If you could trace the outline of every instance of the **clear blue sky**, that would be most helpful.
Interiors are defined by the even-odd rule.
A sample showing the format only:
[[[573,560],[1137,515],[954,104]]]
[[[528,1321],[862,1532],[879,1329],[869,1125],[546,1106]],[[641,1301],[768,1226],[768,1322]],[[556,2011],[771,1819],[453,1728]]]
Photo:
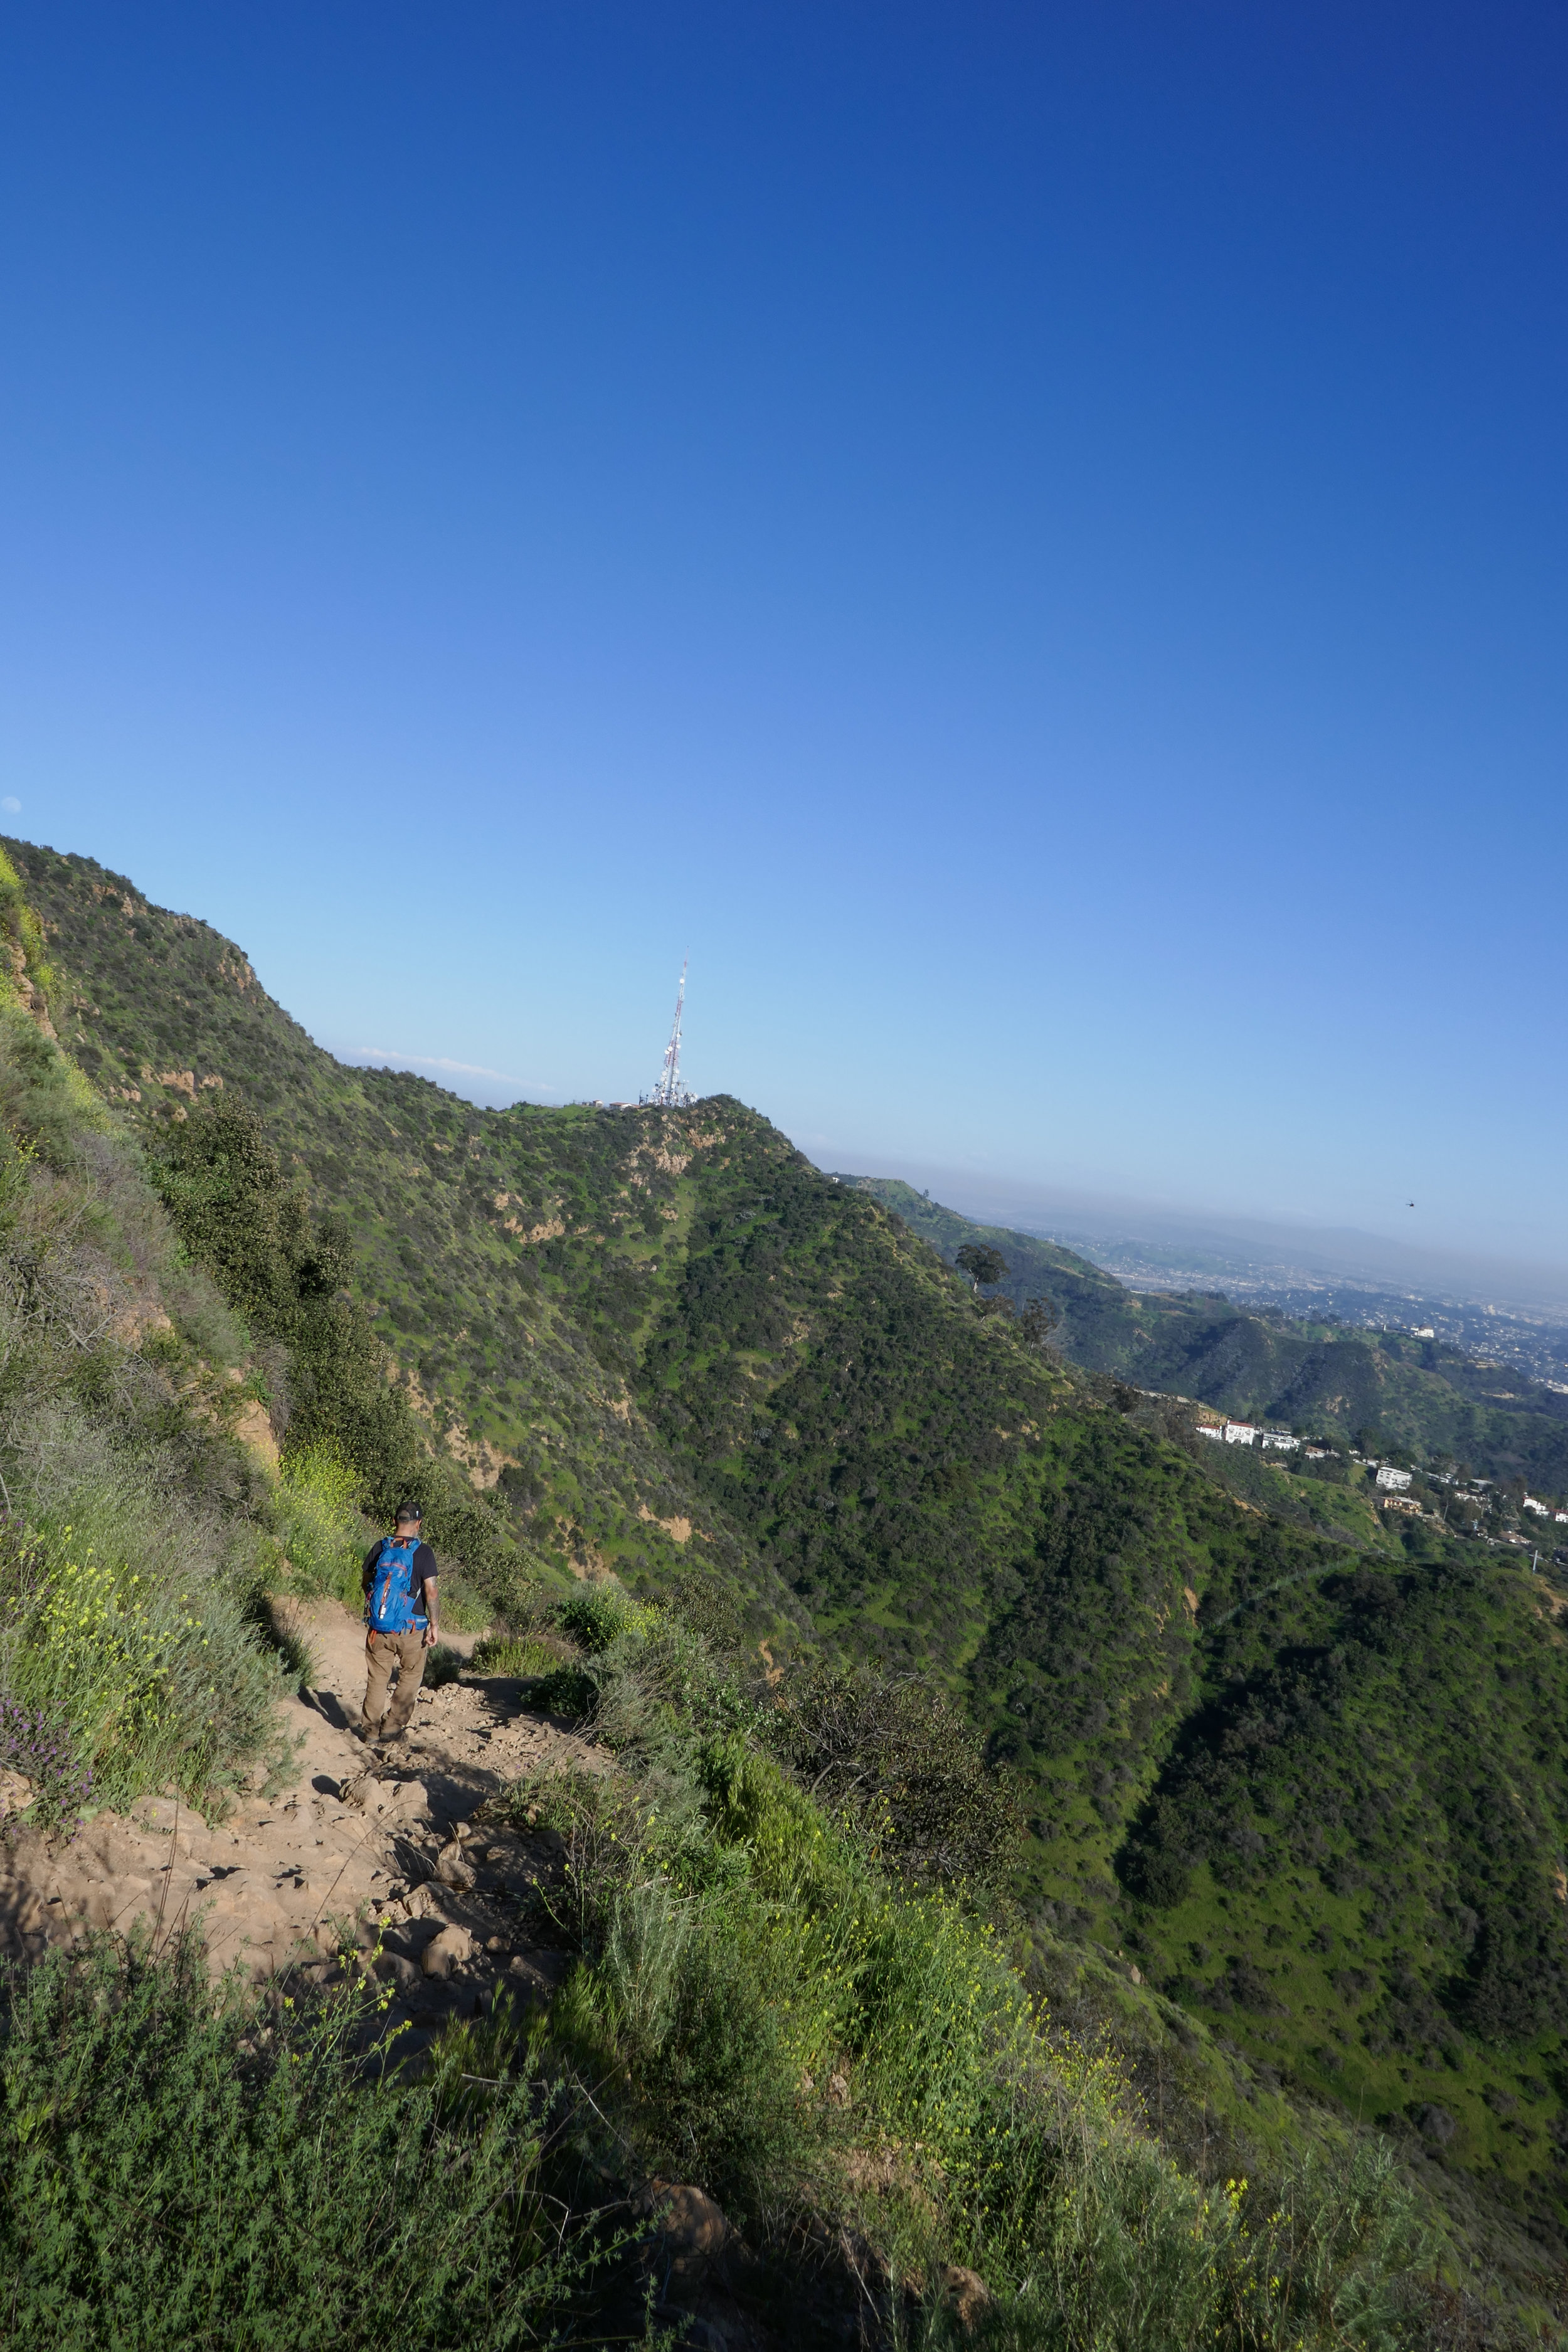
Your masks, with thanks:
[[[240,939],[267,983],[322,1042],[500,1072],[478,1092],[620,1097],[656,1074],[681,952],[692,953],[688,1075],[760,1105],[827,1165],[934,1164],[1564,1259],[1565,583],[1568,19],[1559,6],[813,5],[62,5],[9,12],[0,64],[0,786],[13,830],[98,857]]]

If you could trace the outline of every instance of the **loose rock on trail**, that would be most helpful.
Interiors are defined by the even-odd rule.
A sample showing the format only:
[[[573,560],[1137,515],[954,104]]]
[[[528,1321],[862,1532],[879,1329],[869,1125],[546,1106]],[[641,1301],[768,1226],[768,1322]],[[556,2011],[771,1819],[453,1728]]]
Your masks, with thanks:
[[[527,1909],[529,1890],[559,1872],[558,1843],[548,1832],[493,1828],[473,1819],[484,1801],[538,1767],[608,1769],[608,1756],[569,1727],[524,1706],[525,1685],[509,1678],[468,1679],[420,1694],[405,1741],[374,1751],[354,1735],[365,1679],[363,1624],[344,1606],[325,1601],[299,1611],[296,1622],[316,1661],[310,1686],[281,1707],[296,1756],[279,1794],[242,1796],[217,1827],[169,1797],[142,1801],[128,1815],[100,1813],[66,1843],[24,1829],[0,1851],[0,1955],[15,1958],[73,1940],[86,1928],[130,1930],[139,1919],[162,1938],[199,1919],[214,1971],[238,1967],[262,1980],[296,1969],[326,1982],[351,1947],[392,1992],[382,2031],[399,2027],[398,2057],[417,2054],[448,2019],[482,2013],[503,1981],[523,1997],[548,1995],[566,1965]],[[447,1643],[467,1658],[475,1638],[457,1635]]]

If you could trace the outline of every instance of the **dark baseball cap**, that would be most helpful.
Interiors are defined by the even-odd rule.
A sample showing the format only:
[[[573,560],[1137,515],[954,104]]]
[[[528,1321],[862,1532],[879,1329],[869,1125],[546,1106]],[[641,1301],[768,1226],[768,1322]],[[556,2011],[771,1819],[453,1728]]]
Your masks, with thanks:
[[[417,1501],[405,1501],[399,1505],[396,1513],[397,1523],[422,1523],[422,1508]]]

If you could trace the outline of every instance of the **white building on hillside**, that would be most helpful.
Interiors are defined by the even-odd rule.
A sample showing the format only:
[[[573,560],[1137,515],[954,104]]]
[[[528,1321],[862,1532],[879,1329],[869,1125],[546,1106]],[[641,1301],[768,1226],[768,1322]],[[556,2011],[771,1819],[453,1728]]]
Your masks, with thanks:
[[[1297,1449],[1300,1441],[1288,1431],[1265,1429],[1262,1433],[1263,1447],[1287,1451]]]
[[[1257,1425],[1244,1421],[1227,1420],[1225,1425],[1224,1435],[1226,1443],[1252,1444],[1260,1433]]]
[[[1376,1484],[1379,1488],[1394,1491],[1402,1491],[1409,1487],[1412,1482],[1412,1473],[1396,1468],[1391,1465],[1384,1464],[1378,1468],[1376,1475]]]

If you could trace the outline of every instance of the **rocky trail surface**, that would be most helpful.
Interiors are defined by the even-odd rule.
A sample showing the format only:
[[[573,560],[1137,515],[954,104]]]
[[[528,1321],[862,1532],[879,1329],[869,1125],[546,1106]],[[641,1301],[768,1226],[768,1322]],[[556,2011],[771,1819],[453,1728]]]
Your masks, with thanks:
[[[67,1843],[22,1828],[0,1851],[0,1954],[16,1958],[96,1928],[131,1929],[140,1919],[160,1940],[199,1920],[214,1970],[238,1968],[263,1980],[296,1970],[324,1983],[346,1966],[373,1969],[389,1991],[380,2031],[397,2029],[400,2059],[419,2053],[449,2018],[483,2013],[504,1980],[525,1998],[552,1990],[566,1964],[529,1907],[531,1891],[560,1875],[560,1843],[551,1832],[489,1826],[474,1817],[487,1800],[531,1769],[556,1766],[607,1769],[607,1755],[559,1722],[529,1711],[518,1680],[468,1678],[420,1695],[406,1740],[384,1752],[369,1750],[353,1731],[364,1689],[363,1625],[346,1607],[324,1601],[295,1613],[315,1664],[309,1685],[282,1706],[294,1759],[272,1795],[247,1794],[216,1826],[167,1797],[141,1801],[129,1815],[98,1813]],[[457,1635],[447,1644],[467,1658],[474,1638]]]

